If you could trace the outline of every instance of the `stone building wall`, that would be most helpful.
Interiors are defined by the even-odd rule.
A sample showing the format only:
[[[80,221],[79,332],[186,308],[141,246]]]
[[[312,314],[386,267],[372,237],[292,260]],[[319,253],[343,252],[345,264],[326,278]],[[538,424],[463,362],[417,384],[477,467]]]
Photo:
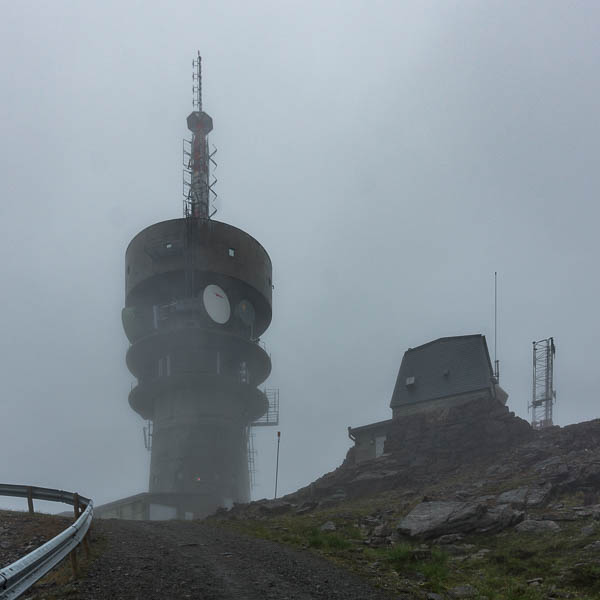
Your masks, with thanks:
[[[463,394],[451,397],[445,397],[427,401],[423,401],[412,404],[404,404],[393,408],[393,419],[396,419],[415,414],[424,412],[435,411],[442,409],[450,408],[468,403],[474,400],[485,399],[491,398],[491,393],[484,391],[478,391],[476,392]]]
[[[436,467],[443,468],[444,462],[449,466],[471,459],[476,460],[484,456],[500,453],[533,435],[533,431],[528,423],[516,416],[500,401],[485,395],[478,398],[471,398],[469,402],[405,416],[394,420],[388,430],[385,452],[393,455],[398,464],[409,466],[422,465],[427,462],[436,463]]]

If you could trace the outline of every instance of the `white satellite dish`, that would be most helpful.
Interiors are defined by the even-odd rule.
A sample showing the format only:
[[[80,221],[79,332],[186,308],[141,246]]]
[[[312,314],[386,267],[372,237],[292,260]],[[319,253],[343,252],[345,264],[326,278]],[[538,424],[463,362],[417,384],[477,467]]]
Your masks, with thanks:
[[[226,294],[219,286],[212,284],[206,287],[203,293],[203,301],[205,309],[212,320],[219,324],[224,324],[229,320],[231,312],[230,304]]]

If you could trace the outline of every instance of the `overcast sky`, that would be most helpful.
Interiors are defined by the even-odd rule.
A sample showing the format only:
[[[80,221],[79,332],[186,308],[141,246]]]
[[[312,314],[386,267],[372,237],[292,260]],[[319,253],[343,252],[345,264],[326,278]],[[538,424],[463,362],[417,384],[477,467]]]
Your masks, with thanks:
[[[499,359],[511,409],[526,419],[531,387],[531,341],[554,335],[557,344],[555,422],[562,425],[598,417],[598,250],[600,6],[596,1],[318,1],[38,2],[1,0],[0,249],[2,260],[0,481],[59,487],[92,496],[98,504],[147,489],[149,457],[143,445],[141,418],[130,409],[126,398],[134,380],[125,367],[126,340],[119,315],[124,301],[124,251],[132,236],[153,222],[181,216],[181,142],[192,99],[191,62],[199,48],[203,57],[204,109],[215,119],[211,142],[218,147],[218,218],[256,236],[270,254],[274,268],[273,322],[265,337],[275,367],[267,385],[281,388],[281,493],[292,491],[339,465],[350,445],[345,428],[390,418],[389,402],[403,351],[441,336],[484,333],[493,349],[493,272],[499,271]],[[276,429],[257,432],[257,498],[273,494]]]

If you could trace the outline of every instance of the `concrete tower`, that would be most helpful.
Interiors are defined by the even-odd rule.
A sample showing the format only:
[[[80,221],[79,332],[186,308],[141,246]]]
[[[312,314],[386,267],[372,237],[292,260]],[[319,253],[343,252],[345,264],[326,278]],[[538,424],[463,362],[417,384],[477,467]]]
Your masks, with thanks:
[[[267,396],[257,388],[270,375],[271,359],[259,343],[259,337],[269,326],[272,315],[272,269],[269,255],[257,240],[238,228],[212,219],[211,198],[214,194],[210,177],[212,156],[209,152],[207,137],[213,126],[211,117],[202,110],[201,85],[201,58],[194,62],[194,111],[186,118],[192,140],[185,145],[184,217],[150,225],[132,239],[126,251],[125,307],[123,311],[123,326],[131,345],[126,355],[127,366],[139,382],[129,395],[130,406],[152,425],[151,461],[149,487],[151,501],[176,508],[178,516],[202,516],[220,506],[249,500],[248,436],[250,425],[268,412]]]

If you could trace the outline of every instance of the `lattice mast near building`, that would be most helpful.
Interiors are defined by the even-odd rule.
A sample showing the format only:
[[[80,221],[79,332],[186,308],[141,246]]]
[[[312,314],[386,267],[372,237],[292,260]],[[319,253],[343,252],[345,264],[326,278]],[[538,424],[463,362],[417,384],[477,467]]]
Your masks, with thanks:
[[[176,508],[178,517],[202,516],[221,506],[248,501],[250,497],[248,442],[252,425],[274,421],[268,395],[258,388],[271,373],[271,360],[259,338],[270,324],[272,315],[272,267],[269,255],[257,240],[238,228],[213,220],[214,180],[209,172],[215,155],[209,151],[208,136],[213,127],[212,118],[202,110],[201,60],[199,54],[194,63],[194,109],[186,120],[192,139],[184,143],[184,188],[183,217],[150,225],[133,238],[126,251],[126,296],[122,323],[131,344],[126,357],[128,367],[139,381],[128,396],[131,407],[149,422],[146,438],[151,454],[149,502]]]
[[[553,426],[553,405],[556,399],[556,393],[554,389],[553,374],[554,359],[556,351],[554,339],[552,337],[533,342],[533,374],[532,399],[528,408],[531,410],[531,424],[534,429],[540,429]]]

